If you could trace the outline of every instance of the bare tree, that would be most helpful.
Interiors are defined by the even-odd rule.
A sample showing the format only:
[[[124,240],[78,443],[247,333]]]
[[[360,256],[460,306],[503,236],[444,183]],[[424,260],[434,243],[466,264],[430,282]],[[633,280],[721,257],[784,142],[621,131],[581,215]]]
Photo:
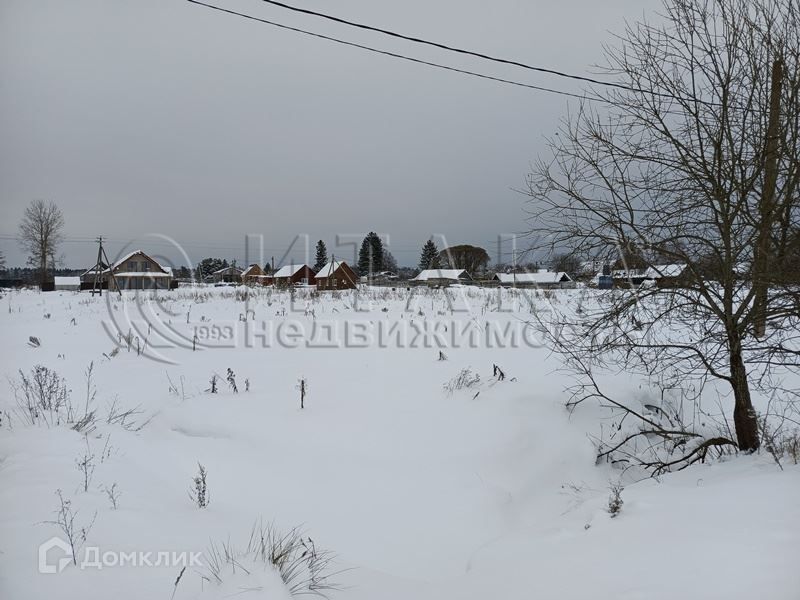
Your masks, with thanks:
[[[550,262],[551,268],[555,271],[568,273],[570,276],[575,277],[580,274],[583,265],[579,256],[572,252],[564,252],[555,255]]]
[[[19,227],[21,245],[29,254],[29,263],[39,269],[40,280],[43,284],[47,282],[48,274],[48,268],[54,266],[57,247],[63,239],[62,231],[64,224],[64,219],[61,210],[52,202],[47,202],[43,200],[34,200],[26,209]]]
[[[6,262],[4,253],[0,250],[0,271],[5,271],[6,267]]]
[[[445,248],[438,253],[437,262],[440,268],[460,269],[464,269],[472,275],[484,270],[490,261],[490,257],[484,248],[465,244]]]
[[[800,7],[795,0],[665,0],[662,24],[641,23],[629,25],[616,48],[606,48],[607,70],[624,86],[592,92],[602,103],[585,103],[565,119],[557,137],[549,141],[553,159],[539,162],[529,178],[532,232],[539,246],[557,252],[570,247],[586,256],[605,256],[609,263],[634,256],[659,274],[667,263],[684,266],[680,279],[672,279],[671,287],[656,286],[606,294],[597,310],[562,311],[550,339],[591,377],[591,363],[615,358],[616,364],[651,375],[670,373],[665,385],[678,385],[688,376],[715,381],[732,392],[736,445],[749,452],[759,448],[758,419],[750,396],[755,387],[771,385],[776,369],[798,366],[798,319],[800,315],[796,270],[788,267],[797,235],[800,194]],[[593,381],[584,397],[608,399]],[[706,456],[707,446],[690,454]],[[715,438],[719,445],[732,443],[729,439]],[[692,435],[681,426],[678,435]]]

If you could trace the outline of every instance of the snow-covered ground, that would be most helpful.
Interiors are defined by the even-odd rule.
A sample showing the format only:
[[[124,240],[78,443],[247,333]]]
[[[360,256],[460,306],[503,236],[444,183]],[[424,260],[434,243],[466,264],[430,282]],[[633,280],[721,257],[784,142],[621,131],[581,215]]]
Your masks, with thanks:
[[[538,344],[523,322],[548,302],[539,295],[534,306],[513,293],[469,288],[411,293],[384,289],[312,296],[307,292],[251,292],[245,300],[242,289],[202,288],[139,295],[91,297],[86,293],[3,292],[0,314],[0,411],[0,599],[80,598],[289,598],[276,572],[248,564],[223,568],[222,584],[205,579],[210,544],[246,547],[254,522],[270,523],[281,532],[300,525],[316,546],[335,552],[336,599],[372,600],[517,599],[800,598],[800,467],[787,463],[782,472],[768,454],[729,458],[653,479],[624,480],[623,509],[615,519],[608,514],[609,487],[622,473],[608,464],[595,465],[594,435],[600,413],[590,407],[568,414],[559,359]],[[69,425],[25,424],[12,389],[36,365],[44,365],[65,378],[76,419],[87,407],[87,370],[92,365],[88,410],[96,410],[97,423],[86,436]],[[57,573],[40,573],[39,545],[63,533],[54,524],[58,490],[71,501],[77,529],[95,519],[77,563]],[[209,506],[201,510],[188,495],[200,462],[208,471]],[[620,376],[612,383],[619,397],[647,399],[648,390],[635,378]],[[107,420],[112,406],[140,411],[122,425]],[[165,554],[183,559],[201,552],[202,567],[191,563],[175,588],[184,560],[156,560]],[[93,470],[87,489],[77,463],[88,454]],[[104,490],[116,483],[120,493],[116,510]],[[66,555],[57,547],[46,555],[48,566]],[[460,390],[454,382],[460,376],[481,378]],[[233,370],[238,394],[225,382],[228,368]],[[213,373],[219,375],[217,394],[208,392]],[[300,409],[301,381],[306,385],[305,408]],[[495,377],[494,364],[506,377]]]

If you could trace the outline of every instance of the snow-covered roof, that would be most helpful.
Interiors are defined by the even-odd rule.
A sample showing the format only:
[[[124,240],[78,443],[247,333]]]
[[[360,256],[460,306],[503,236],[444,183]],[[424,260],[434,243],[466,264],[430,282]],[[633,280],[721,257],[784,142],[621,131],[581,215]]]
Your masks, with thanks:
[[[566,272],[545,272],[529,273],[498,273],[495,277],[500,283],[517,284],[550,284],[568,281],[572,281]]]
[[[136,250],[131,252],[119,259],[112,263],[112,266],[115,268],[119,266],[134,256],[138,254],[144,254],[143,250]]]
[[[120,267],[127,261],[137,255],[141,255],[150,260],[154,263],[162,270],[164,274],[171,275],[172,271],[170,267],[166,267],[162,265],[157,261],[145,253],[142,249],[130,252],[112,263],[112,268],[115,269]],[[95,273],[97,264],[81,274],[81,277]],[[109,269],[110,268],[106,267],[99,272],[102,273],[108,273]],[[141,273],[153,274],[153,271],[145,271]],[[118,272],[116,275],[120,275]]]
[[[274,273],[273,278],[288,278],[292,276],[302,269],[308,265],[302,264],[290,264],[282,267]]]
[[[214,271],[214,274],[222,274],[237,273],[242,274],[242,269],[233,265],[230,265]]]
[[[464,269],[426,269],[428,270],[423,270],[412,280],[417,281],[427,281],[431,279],[458,280],[465,279],[470,279],[470,277]]]
[[[678,277],[683,273],[686,268],[686,264],[670,264],[666,265],[658,265],[650,266],[645,272],[645,278],[653,279],[657,279],[665,277]]]
[[[242,272],[242,276],[245,276],[250,275],[251,271],[258,270],[262,271],[260,275],[263,275],[263,271],[260,266],[261,265],[255,264],[251,264]]]
[[[331,274],[338,270],[341,265],[344,264],[344,261],[333,261],[326,264],[319,270],[316,276],[317,279],[323,278],[327,278]]]

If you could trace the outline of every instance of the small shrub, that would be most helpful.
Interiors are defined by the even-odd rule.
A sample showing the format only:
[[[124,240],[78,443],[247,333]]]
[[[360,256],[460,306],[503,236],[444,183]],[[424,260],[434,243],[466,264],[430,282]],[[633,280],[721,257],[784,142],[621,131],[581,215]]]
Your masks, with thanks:
[[[477,386],[480,382],[480,376],[469,368],[464,368],[459,373],[459,374],[448,382],[444,384],[444,388],[449,394],[453,394],[456,391],[471,388]]]
[[[233,393],[238,393],[238,390],[235,378],[235,375],[231,368],[228,368],[227,371],[226,379]]]
[[[117,487],[117,483],[115,481],[110,488],[105,486],[102,489],[106,495],[111,505],[113,510],[115,510],[118,508],[118,504],[119,498],[121,494]]]
[[[304,410],[304,403],[308,390],[308,386],[306,378],[299,378],[297,387],[300,392],[300,408]]]
[[[17,411],[22,420],[31,425],[36,425],[43,423],[49,426],[71,421],[72,415],[72,408],[65,380],[54,371],[41,365],[36,365],[29,374],[19,371],[20,378],[18,382],[12,381],[11,385],[16,401]]]
[[[77,458],[75,461],[77,469],[81,472],[82,476],[84,493],[88,491],[96,466],[94,461],[95,456],[91,453],[87,435],[85,437],[86,450],[82,456]]]
[[[56,516],[56,520],[52,521],[45,521],[45,523],[56,525],[60,529],[71,548],[73,564],[77,564],[78,553],[85,543],[96,519],[97,513],[96,511],[91,521],[82,527],[74,523],[79,511],[73,511],[71,500],[63,497],[62,490],[58,489],[56,492],[60,502],[60,506],[55,512]]]
[[[192,478],[193,487],[190,488],[189,492],[189,496],[198,507],[199,508],[203,509],[207,507],[210,501],[210,495],[207,488],[207,472],[204,466],[198,462],[198,474]]]
[[[621,497],[622,492],[624,488],[620,482],[610,484],[610,493],[608,501],[608,511],[612,518],[616,517],[621,511],[624,503]]]

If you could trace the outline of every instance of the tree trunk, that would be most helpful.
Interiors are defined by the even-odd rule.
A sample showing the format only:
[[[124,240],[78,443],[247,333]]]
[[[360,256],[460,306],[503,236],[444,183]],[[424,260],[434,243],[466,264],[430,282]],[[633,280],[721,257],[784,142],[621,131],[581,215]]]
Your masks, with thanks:
[[[763,338],[766,334],[767,311],[770,270],[775,267],[771,263],[773,223],[774,219],[774,203],[777,181],[780,126],[780,102],[783,74],[782,60],[780,57],[774,61],[772,68],[770,105],[765,153],[764,176],[764,186],[759,204],[759,229],[754,250],[754,267],[752,277],[755,291],[754,300],[755,317],[754,326],[754,333],[757,338]]]
[[[731,382],[735,403],[733,416],[737,441],[740,450],[752,452],[758,449],[760,444],[758,430],[757,416],[752,403],[746,369],[742,356],[741,345],[737,339],[731,344],[730,359]]]
[[[47,282],[47,255],[46,253],[47,249],[46,245],[42,244],[40,248],[41,255],[40,262],[40,281],[43,290]]]

